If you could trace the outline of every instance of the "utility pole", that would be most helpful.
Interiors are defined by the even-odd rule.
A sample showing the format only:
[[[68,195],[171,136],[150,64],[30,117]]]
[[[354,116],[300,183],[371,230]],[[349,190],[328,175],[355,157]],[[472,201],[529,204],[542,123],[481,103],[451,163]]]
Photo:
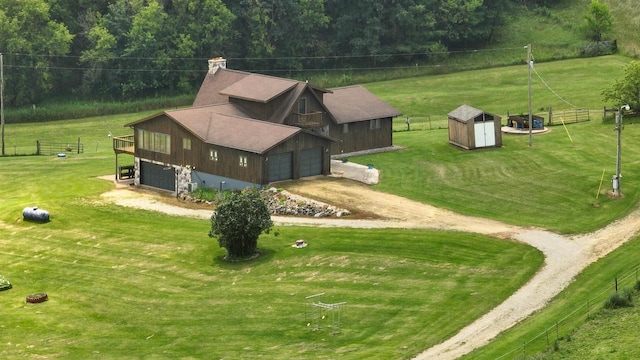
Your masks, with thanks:
[[[1,129],[2,147],[2,151],[1,155],[5,157],[5,134],[4,127],[5,123],[4,116],[4,103],[3,99],[4,93],[4,85],[3,62],[3,55],[4,54],[0,53],[0,125]]]
[[[617,150],[616,173],[612,179],[613,189],[613,193],[614,197],[620,197],[621,195],[621,137],[621,132],[623,124],[623,110],[629,110],[630,108],[628,104],[618,108],[615,119],[616,126],[615,129],[617,132]]]
[[[531,43],[526,46],[527,50],[527,54],[528,76],[528,108],[529,116],[528,114],[529,136],[529,147],[533,147],[532,136],[533,121],[532,116],[532,87],[531,74],[533,65]]]

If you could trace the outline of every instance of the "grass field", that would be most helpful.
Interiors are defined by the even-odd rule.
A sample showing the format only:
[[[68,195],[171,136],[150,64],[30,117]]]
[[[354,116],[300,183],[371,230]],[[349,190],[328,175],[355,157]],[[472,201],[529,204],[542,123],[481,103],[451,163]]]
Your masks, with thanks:
[[[446,338],[506,297],[530,277],[542,262],[540,253],[526,246],[469,234],[425,231],[282,228],[280,237],[266,236],[259,241],[264,255],[252,263],[228,264],[220,260],[223,252],[207,235],[209,222],[171,217],[105,204],[98,196],[113,185],[95,177],[113,173],[114,159],[108,134],[123,135],[130,132],[121,125],[149,114],[136,114],[47,123],[7,126],[7,141],[53,140],[74,142],[80,136],[86,153],[66,157],[5,157],[0,162],[0,232],[1,274],[14,284],[14,289],[0,293],[0,307],[3,315],[0,356],[10,358],[29,356],[56,357],[111,357],[314,358],[406,358]],[[534,139],[534,147],[528,148],[526,137],[507,137],[503,148],[468,152],[447,145],[447,130],[396,132],[394,142],[407,150],[349,160],[373,164],[382,171],[380,189],[461,212],[493,218],[522,225],[535,225],[569,233],[593,230],[625,214],[638,204],[637,144],[630,140],[638,136],[638,126],[629,121],[624,130],[623,199],[613,200],[598,191],[602,170],[606,170],[605,189],[615,166],[615,133],[612,126],[596,120],[568,127],[572,142],[561,127]],[[330,336],[328,326],[315,333],[305,326],[304,297],[325,291],[325,302],[346,302],[340,336]],[[602,74],[620,72],[624,57],[606,57],[593,72],[594,63],[557,63],[559,83],[581,78],[582,89],[603,82]],[[505,84],[513,75],[508,68],[463,73],[454,79],[444,75],[448,82],[470,83],[488,77],[492,84]],[[52,222],[40,225],[20,221],[22,208],[35,205],[52,212]],[[381,96],[403,110],[404,105],[391,95],[414,86],[412,81],[377,84]],[[24,304],[26,294],[46,290],[51,300],[42,304]],[[470,105],[492,108],[491,98],[467,93]],[[432,106],[415,102],[416,111],[443,113],[449,105]],[[302,251],[289,246],[300,237],[312,244]],[[589,107],[596,107],[597,95],[583,96]],[[622,253],[620,264],[631,262],[632,253]],[[423,83],[444,81],[441,77],[414,80]],[[597,194],[600,207],[593,207]]]
[[[528,246],[475,235],[426,231],[281,228],[279,237],[264,236],[259,243],[263,255],[251,262],[230,264],[221,259],[225,251],[207,236],[209,221],[186,219],[120,207],[103,202],[98,195],[112,187],[111,183],[94,177],[107,173],[113,160],[104,149],[95,154],[71,155],[63,160],[55,157],[9,157],[0,161],[0,196],[3,204],[0,216],[1,274],[14,284],[11,290],[0,292],[0,358],[44,357],[49,358],[139,358],[330,359],[339,354],[343,358],[404,359],[454,333],[457,329],[500,302],[532,275],[542,262],[541,254]],[[341,333],[331,337],[332,313],[327,313],[318,332],[305,325],[312,320],[305,313],[306,296],[323,292],[325,303],[347,302],[341,315]],[[21,221],[21,208],[37,204],[50,212],[52,221],[43,225]],[[27,294],[46,291],[50,300],[40,304],[24,304]],[[291,244],[302,237],[311,245],[303,249],[292,249]]]

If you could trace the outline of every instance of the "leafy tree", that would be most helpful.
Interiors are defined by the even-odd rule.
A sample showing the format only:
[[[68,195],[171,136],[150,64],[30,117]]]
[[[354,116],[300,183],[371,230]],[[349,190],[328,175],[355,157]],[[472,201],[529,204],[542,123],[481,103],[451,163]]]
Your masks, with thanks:
[[[65,26],[51,19],[49,6],[44,0],[0,0],[0,51],[6,54],[4,61],[5,69],[5,95],[7,103],[16,106],[35,103],[43,97],[52,87],[56,76],[50,69],[53,56],[67,54],[73,37]]]
[[[133,18],[131,29],[126,36],[127,44],[124,50],[123,57],[128,59],[123,74],[122,95],[132,95],[136,96],[152,94],[156,91],[163,89],[170,88],[169,76],[171,57],[170,44],[167,23],[168,16],[157,1],[150,1]]]
[[[250,66],[261,68],[290,68],[299,69],[303,65],[300,57],[312,57],[326,55],[328,51],[326,44],[326,30],[330,19],[325,13],[324,0],[301,0],[297,1],[283,0],[236,0],[227,2],[230,9],[237,17],[234,23],[234,33],[237,39],[234,48],[237,56],[251,58]],[[276,58],[265,65],[262,61],[255,61],[255,59],[270,59]]]
[[[598,42],[602,41],[603,35],[612,29],[613,23],[612,17],[608,8],[607,5],[601,3],[597,0],[592,0],[588,11],[584,16],[586,23],[584,29],[587,37],[591,40]]]
[[[224,247],[227,251],[227,258],[246,258],[255,254],[257,249],[257,243],[259,235],[263,233],[269,233],[273,225],[267,205],[257,189],[249,188],[242,191],[228,193],[216,208],[211,218],[211,229],[208,236],[217,238],[220,247]]]
[[[172,6],[164,6],[168,15],[167,26],[171,30],[168,36],[172,44],[170,50],[174,59],[181,59],[172,63],[171,67],[174,71],[171,75],[171,83],[181,91],[190,90],[201,83],[203,74],[206,73],[207,63],[202,59],[208,59],[217,56],[228,56],[224,49],[230,48],[229,43],[232,39],[231,27],[235,16],[220,0],[172,0]],[[191,71],[195,69],[202,69],[203,71]]]
[[[604,90],[602,93],[605,101],[612,101],[618,107],[628,104],[632,110],[636,112],[640,111],[640,61],[632,61],[625,67],[625,74],[623,78],[616,80],[612,87]]]
[[[128,40],[127,35],[131,31],[133,18],[140,9],[129,0],[118,0],[108,6],[106,14],[96,13],[86,19],[85,30],[90,45],[82,51],[80,62],[89,66],[83,75],[82,89],[88,94],[94,93],[111,97],[118,97],[122,92],[121,85],[126,79],[127,73],[122,58]]]

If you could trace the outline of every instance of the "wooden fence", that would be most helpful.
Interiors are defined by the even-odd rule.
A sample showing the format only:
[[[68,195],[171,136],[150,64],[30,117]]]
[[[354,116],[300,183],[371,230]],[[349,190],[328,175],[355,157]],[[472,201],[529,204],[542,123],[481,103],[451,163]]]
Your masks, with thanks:
[[[594,119],[602,117],[603,119],[607,116],[607,112],[604,113],[600,110],[575,109],[567,110],[554,110],[550,108],[547,112],[534,113],[534,115],[540,116],[547,119],[544,125],[552,126],[557,125],[577,123],[590,121]],[[448,128],[448,119],[447,115],[420,115],[411,117],[408,125],[405,116],[394,118],[393,123],[393,132],[415,130],[435,130]],[[507,115],[503,117],[503,125],[506,126],[506,120],[510,114],[507,111]]]
[[[4,156],[16,156],[39,155],[47,156],[61,154],[69,154],[73,153],[77,154],[84,153],[84,144],[81,143],[79,137],[77,142],[72,142],[56,143],[37,140],[34,147],[33,143],[25,145],[26,144],[6,144]]]
[[[533,358],[542,351],[546,351],[558,345],[559,340],[570,341],[570,336],[573,331],[587,321],[595,314],[605,307],[605,302],[614,294],[626,288],[637,289],[639,282],[640,266],[639,264],[622,275],[613,279],[609,285],[598,289],[590,289],[590,296],[585,303],[577,306],[567,313],[564,313],[562,317],[550,321],[542,332],[535,334],[530,334],[522,339],[522,345],[516,347],[500,356],[495,358],[496,360],[503,359],[526,359],[529,357]]]
[[[548,114],[548,118],[547,125],[557,125],[590,121],[592,116],[591,111],[583,109],[561,110],[557,111],[550,108]]]

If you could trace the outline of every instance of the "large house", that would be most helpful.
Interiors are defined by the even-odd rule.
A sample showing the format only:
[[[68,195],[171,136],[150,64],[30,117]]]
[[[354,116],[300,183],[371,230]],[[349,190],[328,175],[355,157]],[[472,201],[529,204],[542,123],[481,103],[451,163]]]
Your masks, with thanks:
[[[209,70],[191,108],[163,112],[125,125],[133,129],[133,135],[114,138],[114,150],[116,154],[116,169],[123,175],[122,168],[133,178],[136,185],[146,185],[180,193],[201,186],[229,189],[241,189],[249,186],[262,187],[272,182],[330,173],[331,155],[392,146],[392,119],[401,113],[359,85],[326,90],[299,81],[227,69],[225,59],[215,58],[209,61]],[[134,166],[118,167],[118,156],[121,152],[134,155]]]

